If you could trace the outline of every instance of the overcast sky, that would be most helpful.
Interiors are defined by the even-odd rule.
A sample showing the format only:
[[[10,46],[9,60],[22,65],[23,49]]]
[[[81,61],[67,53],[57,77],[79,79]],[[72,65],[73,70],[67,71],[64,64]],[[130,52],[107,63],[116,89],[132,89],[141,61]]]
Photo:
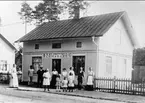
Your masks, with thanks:
[[[88,9],[87,14],[88,16],[93,15],[98,15],[100,14],[113,12],[126,11],[129,17],[134,29],[136,33],[136,36],[141,46],[145,46],[145,1],[108,1],[91,1],[90,5]],[[12,43],[21,37],[25,35],[25,28],[24,24],[22,24],[19,16],[17,12],[21,11],[20,10],[22,1],[0,1],[0,14],[2,26],[0,28],[0,33],[5,37]],[[38,3],[38,1],[30,1],[28,2],[32,7]],[[34,26],[27,25],[27,32],[28,32],[34,28]]]

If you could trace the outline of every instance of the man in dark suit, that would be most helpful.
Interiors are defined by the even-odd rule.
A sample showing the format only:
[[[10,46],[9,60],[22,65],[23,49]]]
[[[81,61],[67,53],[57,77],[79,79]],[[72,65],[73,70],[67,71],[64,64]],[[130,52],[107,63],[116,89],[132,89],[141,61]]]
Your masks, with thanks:
[[[37,85],[38,87],[42,87],[43,81],[43,75],[44,71],[42,65],[39,70],[37,72]]]

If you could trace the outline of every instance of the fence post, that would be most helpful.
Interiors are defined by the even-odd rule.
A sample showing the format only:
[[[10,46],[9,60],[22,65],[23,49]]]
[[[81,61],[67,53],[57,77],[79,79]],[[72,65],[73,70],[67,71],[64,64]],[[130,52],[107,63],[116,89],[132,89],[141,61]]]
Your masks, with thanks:
[[[115,93],[115,89],[116,85],[115,86],[116,82],[116,76],[114,76],[113,81],[114,88],[113,89],[113,93]]]

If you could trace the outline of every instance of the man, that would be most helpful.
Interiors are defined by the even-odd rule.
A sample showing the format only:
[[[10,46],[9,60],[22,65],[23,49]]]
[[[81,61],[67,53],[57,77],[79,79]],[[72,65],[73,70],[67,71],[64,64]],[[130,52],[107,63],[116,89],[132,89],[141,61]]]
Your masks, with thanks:
[[[44,71],[42,65],[39,70],[37,72],[37,77],[38,75],[37,80],[37,85],[38,87],[42,87],[43,81],[43,75]]]

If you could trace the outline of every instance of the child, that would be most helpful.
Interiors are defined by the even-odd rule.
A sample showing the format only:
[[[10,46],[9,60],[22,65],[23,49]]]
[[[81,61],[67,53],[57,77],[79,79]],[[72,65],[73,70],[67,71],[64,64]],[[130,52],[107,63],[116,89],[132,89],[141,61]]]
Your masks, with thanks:
[[[58,92],[62,91],[60,90],[61,84],[60,76],[59,74],[56,78],[56,93],[58,90]]]
[[[68,76],[68,82],[69,80],[68,86],[69,92],[73,92],[74,84],[74,77],[73,73],[70,72]]]
[[[43,82],[44,90],[45,92],[47,88],[49,92],[50,81],[51,75],[50,77],[49,69],[46,69],[45,73],[43,75]]]
[[[66,77],[65,76],[62,82],[62,83],[63,93],[64,91],[67,92],[67,87],[68,81]]]

